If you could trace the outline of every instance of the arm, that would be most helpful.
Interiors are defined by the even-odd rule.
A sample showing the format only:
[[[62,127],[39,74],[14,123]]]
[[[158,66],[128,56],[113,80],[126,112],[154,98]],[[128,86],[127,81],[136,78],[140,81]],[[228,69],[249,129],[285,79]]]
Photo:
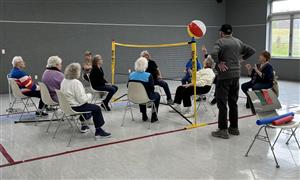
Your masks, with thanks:
[[[154,85],[154,81],[152,75],[150,74],[149,78],[149,82],[150,92],[154,92],[154,88],[155,90]]]
[[[256,50],[250,46],[246,44],[243,43],[242,46],[242,50],[241,54],[243,55],[242,58],[244,60],[248,59],[249,58],[254,54],[255,54]]]
[[[218,58],[220,58],[219,56],[221,49],[221,44],[220,40],[217,40],[214,45],[213,48],[211,55],[211,56],[217,65],[218,64],[219,64],[221,60]]]
[[[92,97],[93,96],[89,93],[86,93],[82,83],[78,80],[77,80],[75,85],[74,87],[75,97],[78,102],[83,104],[84,103],[88,103],[86,102],[91,101]]]

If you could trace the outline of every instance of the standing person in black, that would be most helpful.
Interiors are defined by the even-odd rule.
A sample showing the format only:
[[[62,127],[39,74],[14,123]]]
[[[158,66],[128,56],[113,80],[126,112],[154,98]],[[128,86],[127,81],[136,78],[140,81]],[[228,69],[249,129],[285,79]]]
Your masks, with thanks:
[[[154,80],[154,85],[157,85],[163,88],[166,94],[167,98],[167,103],[171,105],[173,104],[173,102],[170,91],[168,84],[162,79],[160,70],[159,70],[158,66],[155,61],[150,59],[150,54],[149,52],[145,50],[146,51],[142,51],[140,55],[141,57],[145,57],[148,61],[148,67],[146,71],[147,72],[149,72],[152,76]]]
[[[255,50],[251,47],[244,43],[240,40],[232,36],[232,26],[228,24],[223,24],[220,30],[220,34],[221,38],[216,41],[213,48],[211,55],[215,61],[217,65],[216,70],[217,68],[218,74],[216,84],[216,94],[217,106],[219,110],[218,121],[218,130],[212,132],[212,136],[220,138],[229,139],[229,134],[236,135],[240,134],[238,127],[238,108],[237,103],[239,92],[240,65],[241,58],[245,60],[255,54]],[[230,125],[228,129],[227,111],[227,102],[229,107],[229,117]]]
[[[104,72],[101,66],[103,65],[103,60],[101,56],[102,55],[95,55],[93,58],[92,65],[92,69],[90,73],[90,81],[93,88],[100,91],[108,91],[108,94],[106,98],[103,102],[105,107],[102,107],[108,111],[110,111],[111,110],[108,104],[111,99],[118,89],[118,87],[107,82],[104,77]]]

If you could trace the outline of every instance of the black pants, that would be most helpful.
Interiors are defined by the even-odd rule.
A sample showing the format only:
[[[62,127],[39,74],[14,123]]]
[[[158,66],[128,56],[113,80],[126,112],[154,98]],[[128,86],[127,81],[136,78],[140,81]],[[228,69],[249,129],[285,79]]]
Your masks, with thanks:
[[[194,86],[188,87],[178,86],[180,87],[177,87],[175,95],[174,103],[179,104],[183,101],[183,106],[186,107],[190,107],[191,105],[191,100],[190,95],[191,97],[194,93]],[[196,87],[196,94],[198,95],[205,94],[209,92],[211,88],[211,86],[206,86],[202,87]]]
[[[237,103],[239,92],[239,78],[234,78],[232,79],[228,79],[222,80],[218,79],[216,85],[216,95],[217,105],[219,110],[218,121],[218,125],[219,129],[227,129],[228,127],[227,114],[227,104],[228,102],[229,110],[229,115],[230,127],[234,128],[238,128],[238,108]]]
[[[41,99],[41,95],[40,91],[31,91],[27,92],[22,93],[26,96],[39,98],[40,99],[39,102],[38,109],[40,109],[40,110],[44,108],[44,104],[42,100]]]
[[[91,111],[91,113],[89,114],[84,114],[84,118],[86,119],[90,119],[92,116],[95,128],[99,128],[103,126],[105,122],[104,123],[104,119],[102,115],[101,109],[98,105],[86,103],[80,106],[72,107],[73,110],[79,112]],[[84,121],[84,120],[80,115],[80,121]]]
[[[102,85],[104,86],[95,87],[96,90],[103,91],[108,91],[108,94],[105,100],[103,100],[104,104],[107,105],[115,93],[117,92],[118,88],[117,86],[113,85]]]
[[[156,79],[158,80],[154,80],[154,84],[157,85],[158,85],[163,88],[167,97],[167,101],[168,100],[172,99],[169,87],[167,83],[166,81],[165,83],[165,81],[161,79]]]
[[[159,104],[160,100],[160,96],[159,93],[155,92],[154,92],[151,97],[152,100],[154,100],[155,107],[157,112],[158,112]],[[144,105],[139,105],[140,107],[140,112],[142,113],[146,113],[146,106]]]

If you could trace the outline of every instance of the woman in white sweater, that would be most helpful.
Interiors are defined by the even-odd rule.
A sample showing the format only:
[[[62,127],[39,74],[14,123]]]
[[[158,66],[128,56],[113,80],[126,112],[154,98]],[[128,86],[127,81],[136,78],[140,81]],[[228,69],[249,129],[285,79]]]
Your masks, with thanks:
[[[197,71],[196,80],[196,92],[198,95],[203,94],[205,94],[209,92],[211,88],[211,86],[215,77],[215,75],[212,69],[214,63],[213,59],[209,56],[203,61],[204,68]],[[177,111],[181,112],[187,117],[188,117],[192,116],[190,106],[191,108],[191,101],[190,96],[194,95],[194,90],[193,83],[189,83],[189,84],[182,85],[178,87],[177,87],[175,95],[174,103],[174,107]],[[183,103],[184,109],[181,111],[180,105],[183,100]],[[175,111],[170,111],[173,112]]]
[[[71,63],[66,67],[65,72],[65,77],[62,82],[61,85],[61,90],[64,94],[65,95],[67,100],[71,105],[73,110],[77,111],[78,112],[85,112],[90,110],[91,114],[84,114],[85,119],[90,119],[92,115],[93,119],[94,125],[96,129],[95,134],[96,137],[110,137],[111,134],[106,132],[101,128],[104,124],[105,123],[102,114],[101,109],[98,105],[87,103],[91,101],[92,97],[91,93],[86,93],[83,84],[78,80],[80,76],[81,67],[79,63]],[[82,133],[86,132],[90,128],[86,125],[82,125],[81,130]],[[84,120],[81,116],[79,121],[83,122]]]

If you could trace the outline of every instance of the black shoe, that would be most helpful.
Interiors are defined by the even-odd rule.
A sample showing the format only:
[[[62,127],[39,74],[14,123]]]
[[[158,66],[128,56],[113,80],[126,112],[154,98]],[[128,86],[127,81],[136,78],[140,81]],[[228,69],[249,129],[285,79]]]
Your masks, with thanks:
[[[105,132],[102,128],[96,128],[95,136],[97,137],[104,138],[110,138],[111,137],[111,133],[109,133]]]
[[[146,113],[143,113],[142,115],[142,119],[143,121],[147,121],[148,119],[148,117]]]
[[[157,122],[158,120],[158,118],[156,114],[157,113],[153,113],[151,117],[151,123]]]
[[[89,126],[85,125],[82,125],[80,131],[81,133],[85,133],[90,129]]]
[[[211,105],[215,105],[217,102],[215,97],[210,103]]]
[[[212,136],[214,137],[226,139],[229,139],[229,135],[227,131],[227,129],[221,129],[223,130],[218,129],[218,130],[212,132]]]
[[[240,133],[238,128],[233,128],[229,127],[228,129],[228,133],[232,135],[237,135],[235,136],[240,135]]]
[[[36,114],[36,116],[48,116],[48,113],[40,111],[38,111],[34,114]]]

